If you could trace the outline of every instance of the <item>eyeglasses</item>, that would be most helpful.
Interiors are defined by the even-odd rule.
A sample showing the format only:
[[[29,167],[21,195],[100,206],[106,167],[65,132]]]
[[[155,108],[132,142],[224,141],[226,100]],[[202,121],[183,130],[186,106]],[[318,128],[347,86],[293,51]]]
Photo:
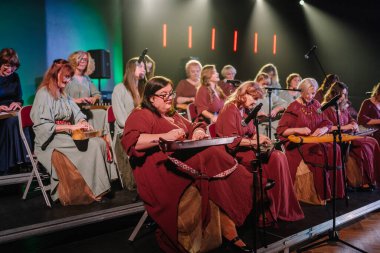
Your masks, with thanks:
[[[174,97],[176,96],[176,92],[173,90],[171,91],[169,92],[171,93],[165,94],[154,94],[154,96],[158,97],[164,100],[164,101],[168,101],[170,97]]]

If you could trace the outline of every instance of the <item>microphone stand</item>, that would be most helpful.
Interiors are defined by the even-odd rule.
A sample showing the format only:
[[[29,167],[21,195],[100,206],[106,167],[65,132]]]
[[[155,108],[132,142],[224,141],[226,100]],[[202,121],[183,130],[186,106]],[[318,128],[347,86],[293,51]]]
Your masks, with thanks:
[[[337,169],[337,136],[338,138],[340,146],[342,143],[341,125],[340,124],[338,103],[336,101],[334,105],[336,113],[337,121],[337,130],[333,132],[333,167],[334,165],[333,174],[332,202],[333,212],[333,224],[332,229],[329,230],[327,239],[314,243],[306,247],[297,250],[297,252],[302,252],[315,247],[322,244],[331,242],[332,243],[340,242],[360,252],[367,253],[367,252],[339,238],[338,232],[336,229],[336,181],[337,175],[336,177]]]
[[[268,99],[269,108],[268,117],[268,122],[269,126],[268,127],[267,136],[272,139],[271,133],[272,131],[272,118],[271,114],[272,108],[272,98],[271,98],[273,90],[285,90],[298,91],[302,91],[298,89],[295,89],[282,88],[272,87],[265,87],[266,91],[267,89]]]
[[[322,72],[324,76],[325,79],[327,76],[327,75],[317,55],[315,52],[315,50],[313,50],[312,52],[312,56],[313,54],[317,62],[317,65],[318,63],[320,69]]]
[[[262,174],[262,167],[260,151],[259,125],[258,117],[254,117],[254,123],[256,130],[257,141],[257,145],[255,154],[257,158],[251,162],[252,169],[253,173],[253,202],[252,206],[254,219],[254,230],[253,234],[254,252],[256,253],[257,251],[256,237],[257,237],[259,217],[258,212],[256,207],[257,197],[256,198],[257,192],[257,186],[259,186],[260,194],[260,204],[262,220],[263,234],[263,243],[265,248],[267,247],[266,240],[265,216],[264,203],[264,198]]]

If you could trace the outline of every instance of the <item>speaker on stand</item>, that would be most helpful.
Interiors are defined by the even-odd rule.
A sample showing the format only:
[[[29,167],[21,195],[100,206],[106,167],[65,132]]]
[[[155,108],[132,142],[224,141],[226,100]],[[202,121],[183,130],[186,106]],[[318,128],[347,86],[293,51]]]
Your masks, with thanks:
[[[98,90],[101,91],[101,87],[100,82],[101,79],[108,79],[111,77],[110,64],[110,53],[108,50],[102,49],[95,49],[93,50],[89,50],[87,51],[95,61],[95,68],[94,72],[90,75],[90,78],[94,79],[98,79]]]

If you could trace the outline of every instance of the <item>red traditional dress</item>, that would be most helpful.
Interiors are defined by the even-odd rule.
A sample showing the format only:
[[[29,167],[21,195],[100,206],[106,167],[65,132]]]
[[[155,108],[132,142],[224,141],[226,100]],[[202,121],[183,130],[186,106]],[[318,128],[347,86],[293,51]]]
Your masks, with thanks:
[[[375,132],[373,136],[377,141],[380,146],[380,125],[367,125],[368,121],[372,119],[380,119],[380,111],[376,106],[374,103],[372,103],[370,99],[365,99],[367,100],[364,100],[359,111],[358,118],[358,123],[361,125],[371,128],[377,127],[379,130]]]
[[[268,191],[268,195],[272,201],[270,209],[275,219],[279,218],[280,220],[293,221],[304,218],[303,212],[299,204],[295,195],[286,157],[282,152],[275,150],[271,154],[268,162],[262,164],[263,173],[264,177],[274,179],[275,181],[275,187]],[[251,161],[256,159],[255,153],[251,148],[238,146],[240,143],[243,137],[252,138],[256,133],[252,120],[245,128],[240,124],[243,118],[238,108],[232,102],[224,106],[219,115],[216,124],[216,132],[218,136],[240,136],[231,144],[227,145],[230,153],[237,159],[239,163],[243,165],[250,171],[252,171],[251,165]]]
[[[185,79],[183,80],[181,80],[176,87],[176,93],[177,97],[195,97],[197,91],[195,86],[193,85]]]
[[[224,104],[224,99],[222,99],[214,93],[211,93],[208,87],[201,85],[203,86],[200,86],[197,92],[195,99],[195,103],[199,121],[205,121],[209,123],[207,118],[203,117],[201,113],[206,110],[210,112],[211,113],[219,113],[219,112],[222,108]]]
[[[362,182],[361,185],[366,184],[375,185],[376,183],[380,183],[380,150],[379,145],[375,139],[367,136],[362,138],[351,141],[349,156],[353,157],[360,170],[360,174],[362,177],[358,180]],[[341,126],[356,122],[350,115],[349,110],[340,110],[340,122]],[[336,113],[335,109],[331,107],[326,110],[325,113],[328,119],[335,125],[337,125],[337,120]]]
[[[233,93],[236,89],[236,88],[233,84],[226,82],[225,82],[222,80],[221,79],[218,83],[218,85],[223,91],[226,96],[228,96]]]
[[[334,168],[333,159],[333,143],[324,143],[298,144],[287,142],[286,145],[286,155],[288,159],[289,167],[293,182],[296,182],[297,169],[302,161],[306,164],[308,168],[312,173],[315,191],[320,200],[325,200],[331,198],[331,187],[333,184],[333,173],[332,169]],[[290,104],[281,119],[276,132],[281,136],[285,130],[289,128],[308,127],[313,132],[319,128],[326,127],[331,128],[332,124],[323,114],[318,114],[317,110],[320,106],[319,102],[315,100],[305,106],[296,100]],[[344,197],[344,183],[342,175],[342,171],[338,168],[336,183],[337,188],[336,195],[338,197]],[[337,167],[341,168],[340,150],[338,145],[337,148]]]
[[[144,151],[136,150],[135,146],[141,134],[157,134],[166,133],[174,129],[182,128],[190,140],[195,126],[177,113],[172,117],[174,124],[166,119],[155,114],[147,109],[135,109],[127,119],[122,140],[123,147],[130,157],[139,194],[144,203],[149,215],[153,218],[166,236],[157,238],[161,248],[166,252],[178,252],[177,231],[177,214],[179,201],[184,191],[191,185],[197,186],[202,196],[202,204],[206,203],[202,208],[203,219],[207,222],[208,200],[211,200],[231,218],[238,226],[243,224],[252,207],[252,175],[242,166],[237,164],[235,160],[226,152],[224,146],[214,146],[206,148],[190,149],[184,151],[163,153],[157,145]],[[201,172],[209,178],[196,179],[176,166],[169,160],[168,155],[183,162],[198,172]],[[237,168],[230,174],[220,178],[213,177],[232,168]]]

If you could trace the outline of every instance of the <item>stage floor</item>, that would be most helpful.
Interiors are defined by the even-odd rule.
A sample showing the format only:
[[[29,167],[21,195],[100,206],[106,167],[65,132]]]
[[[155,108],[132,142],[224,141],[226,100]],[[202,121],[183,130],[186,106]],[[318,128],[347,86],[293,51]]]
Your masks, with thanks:
[[[88,206],[74,206],[64,207],[57,203],[53,204],[53,208],[48,208],[44,203],[41,193],[35,192],[24,201],[21,198],[21,188],[14,186],[0,187],[0,199],[1,203],[0,214],[1,219],[0,226],[0,252],[49,252],[53,253],[66,252],[128,252],[133,253],[138,252],[151,253],[160,251],[154,237],[154,226],[143,226],[132,245],[128,243],[128,238],[142,214],[144,209],[141,202],[133,203],[136,193],[122,190],[116,191],[114,196],[108,203],[95,203]],[[277,252],[281,250],[292,250],[312,237],[324,234],[332,227],[332,204],[328,202],[327,206],[316,206],[301,204],[305,214],[305,219],[295,222],[286,222],[280,221],[274,226],[266,230],[265,240],[267,244],[267,248],[262,247],[263,241],[262,231],[259,231],[257,244],[258,252]],[[337,200],[337,227],[350,223],[368,213],[380,209],[380,192],[377,190],[372,192],[350,192],[349,206],[347,207],[344,200]],[[243,227],[239,228],[239,234],[251,247],[253,244],[253,221],[249,217]],[[213,252],[234,252],[227,244]]]

